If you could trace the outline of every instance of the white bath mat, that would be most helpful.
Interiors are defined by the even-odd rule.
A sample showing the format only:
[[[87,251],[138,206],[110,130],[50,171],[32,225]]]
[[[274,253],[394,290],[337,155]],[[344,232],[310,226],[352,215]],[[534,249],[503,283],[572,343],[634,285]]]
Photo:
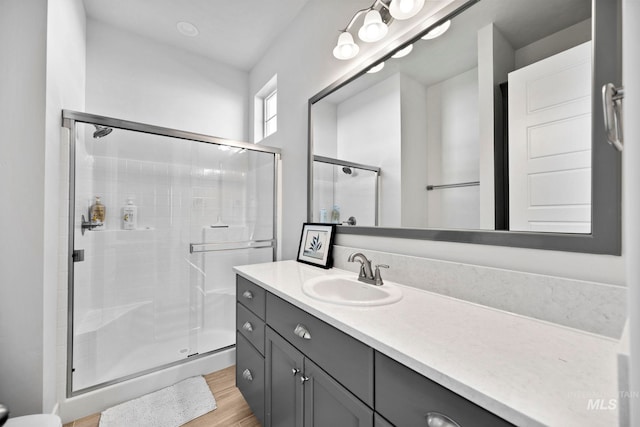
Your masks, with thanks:
[[[205,379],[201,376],[186,379],[174,385],[129,401],[110,408],[102,412],[99,427],[177,427],[217,408],[216,402]]]

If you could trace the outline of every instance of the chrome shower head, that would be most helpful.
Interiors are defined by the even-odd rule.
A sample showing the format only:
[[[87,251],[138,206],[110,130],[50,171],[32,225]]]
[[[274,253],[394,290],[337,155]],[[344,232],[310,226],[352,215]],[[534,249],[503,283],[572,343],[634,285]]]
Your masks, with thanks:
[[[93,134],[93,138],[97,138],[95,139],[101,138],[108,135],[109,134],[113,131],[113,129],[109,127],[97,125],[93,124],[96,129],[96,130]]]
[[[350,175],[354,172],[353,171],[350,167],[344,166],[346,167],[342,167],[343,174],[344,173],[348,175]]]

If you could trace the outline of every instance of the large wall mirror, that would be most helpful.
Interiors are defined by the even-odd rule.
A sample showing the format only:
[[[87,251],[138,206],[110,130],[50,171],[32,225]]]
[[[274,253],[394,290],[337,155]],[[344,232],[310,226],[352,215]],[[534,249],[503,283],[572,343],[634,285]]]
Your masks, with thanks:
[[[620,156],[607,142],[602,118],[601,87],[609,81],[619,85],[618,2],[606,0],[454,0],[416,38],[397,41],[393,50],[317,94],[309,102],[309,183],[308,220],[314,222],[339,222],[339,233],[452,241],[608,254],[620,254]],[[449,27],[443,34],[433,38],[434,32]]]

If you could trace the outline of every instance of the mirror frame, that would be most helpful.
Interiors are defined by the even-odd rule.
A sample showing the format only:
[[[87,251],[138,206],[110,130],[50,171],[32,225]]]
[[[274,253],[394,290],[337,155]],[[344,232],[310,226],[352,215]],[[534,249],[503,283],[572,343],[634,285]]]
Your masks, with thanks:
[[[620,86],[621,78],[621,54],[619,46],[619,30],[620,8],[619,1],[601,0],[592,0],[592,129],[592,173],[591,234],[527,232],[499,230],[474,230],[399,228],[348,226],[337,225],[337,234],[343,234],[467,243],[598,254],[621,255],[621,214],[621,154],[607,142],[603,118],[603,107],[600,95],[603,85],[610,82]],[[380,57],[365,62],[363,67],[342,77],[309,99],[308,104],[308,171],[307,218],[310,223],[313,219],[313,129],[312,108],[315,103],[364,74],[369,68],[388,59],[397,51],[417,40],[431,29],[461,13],[481,0],[457,0],[425,21],[421,28],[395,40],[386,47]]]

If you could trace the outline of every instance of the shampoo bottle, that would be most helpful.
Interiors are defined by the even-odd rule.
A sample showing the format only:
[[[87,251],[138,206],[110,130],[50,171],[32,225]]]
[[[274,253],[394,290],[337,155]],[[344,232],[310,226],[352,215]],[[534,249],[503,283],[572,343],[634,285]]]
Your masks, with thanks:
[[[95,203],[90,207],[89,212],[90,221],[93,226],[93,230],[101,230],[105,228],[106,208],[101,202],[101,198],[97,195],[95,198]]]
[[[128,197],[127,203],[123,208],[122,224],[124,230],[135,230],[137,227],[137,207],[133,203],[133,199]]]

